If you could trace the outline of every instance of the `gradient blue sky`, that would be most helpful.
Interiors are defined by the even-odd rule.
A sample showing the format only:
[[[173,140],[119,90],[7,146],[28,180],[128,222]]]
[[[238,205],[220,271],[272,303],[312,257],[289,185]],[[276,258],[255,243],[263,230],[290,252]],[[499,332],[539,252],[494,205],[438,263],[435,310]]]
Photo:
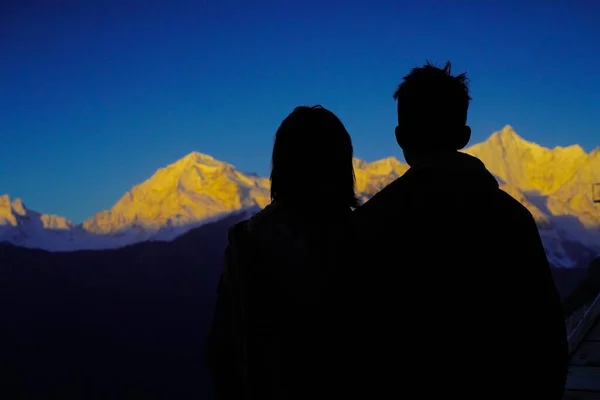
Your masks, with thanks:
[[[148,178],[155,170],[195,150],[229,162],[246,171],[267,174],[273,135],[280,121],[298,104],[322,104],[338,114],[354,138],[356,155],[369,161],[400,153],[393,139],[395,112],[392,92],[408,69],[428,59],[440,63],[451,59],[454,72],[469,72],[473,99],[469,120],[477,143],[509,123],[526,139],[548,146],[579,143],[588,151],[600,144],[600,23],[600,3],[596,1],[417,1],[201,1],[49,1],[6,0],[0,3],[0,192],[21,197],[30,209],[63,215],[79,222],[96,212],[110,207],[132,186]]]

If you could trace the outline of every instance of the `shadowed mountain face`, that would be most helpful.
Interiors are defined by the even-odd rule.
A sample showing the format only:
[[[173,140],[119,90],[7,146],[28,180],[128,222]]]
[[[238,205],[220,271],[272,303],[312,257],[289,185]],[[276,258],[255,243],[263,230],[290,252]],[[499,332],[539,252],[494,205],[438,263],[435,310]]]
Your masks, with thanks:
[[[237,215],[194,229],[170,242],[147,242],[115,250],[54,253],[0,244],[0,318],[4,327],[0,331],[2,384],[0,388],[0,398],[55,398],[159,398],[164,399],[213,398],[212,386],[203,362],[204,339],[212,316],[222,255],[225,249],[227,227],[244,217]],[[585,275],[585,269],[554,269],[556,281],[563,296],[569,293]],[[520,278],[515,270],[515,280]]]

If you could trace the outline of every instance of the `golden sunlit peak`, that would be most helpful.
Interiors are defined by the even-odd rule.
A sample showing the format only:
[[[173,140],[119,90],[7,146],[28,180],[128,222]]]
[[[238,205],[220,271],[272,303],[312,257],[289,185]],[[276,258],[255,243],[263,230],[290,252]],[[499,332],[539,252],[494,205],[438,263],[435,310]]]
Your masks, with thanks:
[[[113,233],[122,231],[132,226],[141,225],[147,230],[156,231],[166,226],[179,226],[188,225],[220,215],[251,207],[265,207],[270,200],[269,181],[265,178],[248,175],[236,170],[231,164],[220,161],[211,156],[194,151],[172,164],[160,169],[148,179],[130,190],[109,210],[98,213],[83,223],[83,228],[94,233]]]
[[[19,198],[15,198],[12,202],[12,207],[16,213],[21,214],[19,215],[24,215],[26,214],[26,210],[24,202]]]
[[[5,207],[9,205],[10,205],[11,201],[10,200],[10,196],[7,194],[2,194],[4,195],[0,195],[0,207]]]
[[[192,151],[192,152],[185,156],[184,159],[204,160],[215,160],[213,159],[215,158],[210,155],[198,152],[199,151]]]
[[[182,172],[186,171],[190,171],[196,168],[216,168],[228,166],[234,168],[230,164],[216,159],[210,155],[202,153],[195,151],[193,151],[182,158],[176,161],[172,164],[169,167]]]
[[[25,214],[25,206],[23,201],[19,198],[15,198],[11,200],[10,196],[7,194],[3,194],[5,195],[0,195],[0,208],[14,211],[20,214]]]
[[[530,143],[521,137],[514,129],[511,125],[507,124],[502,129],[502,130],[497,132],[493,135],[492,136],[496,135],[496,136],[500,137],[501,141],[516,141],[521,142]]]
[[[24,223],[29,223],[40,224],[42,228],[55,230],[60,229],[64,230],[74,228],[74,224],[66,218],[50,214],[43,214],[33,211],[28,210],[25,206],[24,202],[19,198],[12,199],[7,195],[0,195],[0,226],[4,225],[19,226],[22,221],[28,221]]]
[[[193,151],[182,158],[180,161],[196,163],[201,164],[212,164],[219,161],[210,155],[198,152],[199,151]]]

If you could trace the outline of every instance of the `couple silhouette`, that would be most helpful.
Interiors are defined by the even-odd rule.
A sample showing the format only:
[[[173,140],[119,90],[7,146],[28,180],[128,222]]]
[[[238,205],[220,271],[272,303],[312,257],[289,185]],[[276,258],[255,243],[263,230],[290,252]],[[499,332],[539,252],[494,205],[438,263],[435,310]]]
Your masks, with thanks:
[[[361,206],[356,195],[351,138],[341,121],[330,111],[320,106],[295,108],[277,130],[272,155],[271,204],[250,219],[231,226],[213,322],[207,341],[208,363],[219,399],[277,399],[418,398],[509,399],[513,398],[562,399],[568,363],[565,323],[560,301],[534,218],[523,205],[500,189],[497,181],[480,160],[459,151],[469,143],[472,129],[466,124],[470,98],[466,74],[452,75],[449,61],[442,69],[429,63],[409,71],[395,93],[398,121],[394,134],[410,169]]]

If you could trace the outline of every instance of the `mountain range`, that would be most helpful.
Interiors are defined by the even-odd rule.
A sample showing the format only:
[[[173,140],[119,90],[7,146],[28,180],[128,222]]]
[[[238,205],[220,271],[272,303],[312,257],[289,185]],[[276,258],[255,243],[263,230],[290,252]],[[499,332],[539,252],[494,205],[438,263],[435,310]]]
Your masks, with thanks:
[[[97,213],[81,224],[75,224],[64,217],[42,213],[28,209],[22,200],[4,195],[0,196],[0,242],[8,242],[18,246],[56,251],[117,248],[149,240],[169,241],[195,227],[234,214],[242,213],[241,217],[255,213],[270,202],[269,179],[240,171],[231,164],[217,160],[206,154],[192,152],[174,163],[158,170],[148,179],[129,190],[112,208]],[[508,125],[484,141],[463,150],[468,154],[478,157],[495,176],[503,189],[527,207],[536,220],[550,261],[556,267],[572,267],[591,258],[600,252],[600,205],[593,203],[593,184],[600,182],[600,147],[587,154],[579,145],[549,149],[525,140]],[[392,157],[372,162],[355,159],[356,189],[360,200],[364,202],[392,181],[408,170],[409,166]]]

